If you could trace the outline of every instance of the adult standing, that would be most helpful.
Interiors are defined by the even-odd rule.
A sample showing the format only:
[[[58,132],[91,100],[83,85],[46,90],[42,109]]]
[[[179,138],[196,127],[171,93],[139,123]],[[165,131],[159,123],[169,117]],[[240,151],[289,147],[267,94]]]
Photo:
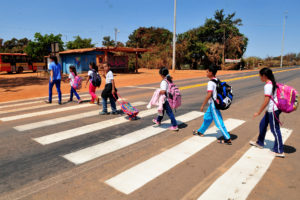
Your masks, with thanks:
[[[48,101],[45,102],[48,103],[52,103],[52,89],[55,84],[57,90],[58,96],[58,104],[61,104],[61,91],[60,87],[61,83],[61,65],[58,63],[57,58],[56,56],[52,55],[50,57],[51,64],[50,62],[49,68],[50,72],[49,89],[49,97]]]

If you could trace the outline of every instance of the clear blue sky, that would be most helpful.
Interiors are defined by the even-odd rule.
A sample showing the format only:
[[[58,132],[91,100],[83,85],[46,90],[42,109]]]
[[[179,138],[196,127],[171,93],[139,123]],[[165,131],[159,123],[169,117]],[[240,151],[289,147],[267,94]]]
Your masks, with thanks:
[[[1,21],[0,32],[0,38],[7,40],[15,37],[19,39],[25,37],[32,39],[36,31],[45,34],[53,33],[55,34],[62,33],[64,41],[73,40],[74,36],[79,35],[84,38],[92,38],[92,42],[101,47],[103,36],[111,36],[114,40],[114,27],[120,30],[117,40],[123,42],[127,41],[129,35],[136,29],[141,26],[150,27],[148,26],[162,27],[173,31],[173,5],[174,0],[69,0],[53,0],[49,1],[39,0],[2,0],[0,6],[0,17]],[[241,18],[244,25],[240,27],[240,31],[248,37],[249,41],[248,47],[245,56],[258,56],[263,58],[267,56],[276,56],[280,55],[281,51],[284,11],[288,11],[288,16],[286,24],[285,41],[285,53],[300,53],[300,17],[299,12],[300,4],[300,0],[190,0],[177,0],[177,33],[181,33],[204,24],[206,18],[212,18],[216,9],[224,9],[226,15],[236,11],[236,17]]]

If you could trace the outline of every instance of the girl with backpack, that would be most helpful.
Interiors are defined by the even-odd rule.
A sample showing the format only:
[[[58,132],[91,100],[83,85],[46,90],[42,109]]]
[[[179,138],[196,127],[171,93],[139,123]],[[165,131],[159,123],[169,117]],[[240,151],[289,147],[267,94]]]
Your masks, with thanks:
[[[163,107],[162,115],[158,115],[157,118],[152,120],[154,124],[161,125],[161,122],[164,116],[165,111],[169,117],[171,121],[172,126],[168,129],[175,131],[179,131],[178,127],[177,122],[175,118],[172,110],[166,97],[164,102]],[[160,86],[160,95],[164,95],[168,96],[168,82],[173,83],[172,78],[169,74],[169,72],[167,68],[166,67],[162,67],[159,71],[159,73],[162,79]]]
[[[76,90],[73,86],[75,79],[75,78],[77,75],[76,69],[75,66],[70,66],[69,69],[69,74],[68,81],[70,81],[71,88],[70,93],[70,98],[69,102],[72,102],[73,100],[73,93],[74,93],[77,99],[78,99],[78,101],[79,105],[82,101],[80,98],[80,97],[76,91]]]
[[[258,112],[254,113],[253,118],[259,116],[265,109],[267,106],[267,110],[259,125],[259,135],[257,141],[250,141],[250,145],[255,146],[262,149],[264,148],[264,142],[268,124],[270,124],[271,131],[275,138],[274,148],[273,146],[274,155],[277,157],[285,157],[283,150],[283,145],[281,131],[280,132],[279,116],[282,111],[277,108],[276,103],[278,102],[276,93],[277,91],[277,84],[275,78],[271,69],[267,68],[264,68],[259,71],[260,78],[262,82],[265,82],[264,91],[265,98]]]
[[[95,94],[96,90],[96,85],[95,87],[92,83],[93,73],[98,73],[98,68],[94,62],[90,62],[92,63],[89,63],[89,68],[88,75],[85,87],[89,82],[89,92],[91,96],[91,101],[88,103],[93,104],[94,104],[95,99],[96,101],[99,106],[99,99],[97,95]]]

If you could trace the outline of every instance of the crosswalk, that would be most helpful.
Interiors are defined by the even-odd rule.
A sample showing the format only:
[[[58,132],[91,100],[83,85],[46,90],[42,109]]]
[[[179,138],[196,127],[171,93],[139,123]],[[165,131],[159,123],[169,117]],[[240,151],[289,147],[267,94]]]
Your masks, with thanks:
[[[13,130],[19,133],[28,134],[30,139],[42,148],[52,144],[63,145],[65,141],[94,133],[98,135],[107,129],[122,126],[132,127],[134,131],[120,130],[123,135],[103,141],[100,141],[81,148],[73,149],[66,153],[57,156],[63,158],[62,160],[68,163],[72,163],[74,167],[80,165],[100,159],[105,155],[121,150],[153,137],[157,137],[164,134],[171,134],[168,129],[171,125],[169,120],[164,120],[160,126],[147,124],[138,129],[124,115],[110,116],[108,120],[103,117],[99,117],[99,109],[96,105],[87,103],[58,106],[41,104],[41,99],[28,102],[24,101],[2,104],[1,109],[10,109],[0,111],[2,123],[14,121]],[[129,165],[128,168],[121,171],[112,172],[110,177],[106,177],[103,181],[110,189],[116,190],[126,195],[129,195],[134,192],[141,189],[152,181],[159,177],[164,175],[181,163],[186,162],[195,154],[201,154],[208,146],[213,144],[221,135],[216,126],[212,126],[207,131],[204,137],[195,136],[191,135],[179,143],[172,144],[161,152],[133,165]],[[274,139],[269,130],[266,136],[267,144],[264,149],[260,149],[249,146],[248,150],[242,155],[238,161],[234,164],[209,186],[198,198],[199,200],[222,199],[246,199],[250,193],[259,182],[270,166],[275,156],[269,152],[274,144]],[[195,120],[201,121],[204,114],[203,112],[189,110],[176,115],[177,124],[188,124]],[[140,109],[139,117],[140,119],[154,117],[157,113],[157,108],[146,109],[146,102],[140,101],[131,103]],[[224,120],[224,122],[229,132],[243,126],[247,121],[229,118]],[[75,125],[77,121],[98,117],[99,121],[86,121],[90,124],[78,125],[71,128],[65,127],[65,122],[74,122]],[[52,130],[41,136],[37,136],[36,130],[46,129],[49,127],[56,127],[55,132]],[[292,130],[281,128],[284,143],[292,133]],[[74,114],[61,115],[66,111],[72,111]],[[27,111],[26,113],[18,114],[12,114],[19,111]],[[32,119],[29,123],[22,121],[24,119]],[[184,132],[186,128],[182,128],[179,132]],[[26,106],[26,108],[18,108],[18,106]],[[39,109],[39,111],[30,111],[34,109]],[[49,114],[54,114],[57,116],[51,115],[49,120]],[[11,116],[5,116],[6,114],[13,115]]]

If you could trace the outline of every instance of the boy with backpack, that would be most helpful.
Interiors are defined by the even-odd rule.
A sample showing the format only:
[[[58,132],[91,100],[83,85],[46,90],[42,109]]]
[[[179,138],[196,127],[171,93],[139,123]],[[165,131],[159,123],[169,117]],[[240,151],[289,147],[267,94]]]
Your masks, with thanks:
[[[230,145],[232,144],[231,142],[230,135],[225,127],[221,113],[216,107],[215,102],[217,99],[217,83],[220,81],[215,77],[217,72],[217,67],[215,66],[210,66],[207,70],[207,77],[210,79],[207,86],[207,94],[203,103],[200,109],[202,111],[204,110],[204,106],[209,102],[209,106],[204,116],[204,121],[201,127],[197,130],[193,130],[193,134],[195,135],[204,136],[205,132],[212,122],[214,120],[215,124],[217,127],[221,132],[224,137],[225,138],[218,141],[218,142],[222,144],[226,144]]]

